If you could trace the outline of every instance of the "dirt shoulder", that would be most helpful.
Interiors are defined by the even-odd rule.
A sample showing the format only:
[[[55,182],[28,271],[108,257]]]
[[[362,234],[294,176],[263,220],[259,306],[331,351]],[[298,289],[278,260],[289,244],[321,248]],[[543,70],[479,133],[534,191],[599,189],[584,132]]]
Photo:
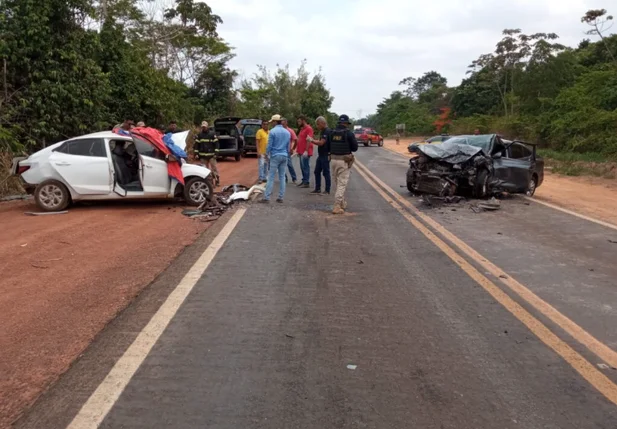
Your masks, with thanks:
[[[0,290],[0,382],[0,428],[6,427],[54,381],[61,375],[114,316],[127,306],[136,295],[170,264],[183,248],[189,245],[212,224],[189,219],[181,214],[183,205],[166,202],[132,204],[108,203],[78,206],[70,209],[68,214],[36,217],[24,216],[24,211],[37,211],[33,201],[0,203],[0,221],[3,239],[0,243],[0,271],[2,275]],[[219,162],[222,185],[236,183],[251,185],[257,179],[257,159],[249,158],[238,162]]]
[[[535,198],[575,212],[617,225],[617,180],[592,177],[572,177],[555,174],[546,171],[544,183],[537,189]],[[408,143],[423,139],[419,138],[401,140],[398,146],[394,140],[386,140],[383,148],[408,157],[412,156],[407,150]]]

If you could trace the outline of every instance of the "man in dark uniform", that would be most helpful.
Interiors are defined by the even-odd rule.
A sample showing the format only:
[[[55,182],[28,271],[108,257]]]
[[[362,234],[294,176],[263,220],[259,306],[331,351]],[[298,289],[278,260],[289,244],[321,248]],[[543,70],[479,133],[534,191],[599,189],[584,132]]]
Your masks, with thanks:
[[[330,161],[329,157],[330,153],[329,140],[329,136],[331,132],[327,125],[326,119],[322,116],[321,116],[316,119],[316,127],[320,133],[319,138],[315,139],[310,138],[310,142],[318,146],[318,156],[317,158],[314,172],[315,176],[315,189],[309,194],[316,195],[322,195],[321,190],[321,177],[323,173],[325,181],[325,194],[329,196],[331,187]]]
[[[209,129],[209,124],[204,120],[201,125],[201,131],[195,138],[194,153],[196,158],[202,160],[207,168],[211,170],[217,187],[220,183],[220,178],[217,167],[216,157],[219,151],[219,141],[214,131]]]
[[[345,193],[354,159],[353,152],[358,151],[358,144],[354,134],[349,128],[350,122],[348,115],[340,115],[336,129],[331,131],[329,141],[332,174],[334,178],[336,188],[335,195],[335,201],[333,209],[333,214],[343,214],[347,206],[345,198]]]

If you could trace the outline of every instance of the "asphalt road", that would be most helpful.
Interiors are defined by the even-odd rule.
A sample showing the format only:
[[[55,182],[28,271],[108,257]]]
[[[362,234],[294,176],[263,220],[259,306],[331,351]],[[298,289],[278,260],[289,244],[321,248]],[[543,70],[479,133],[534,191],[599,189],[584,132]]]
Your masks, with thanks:
[[[380,148],[360,148],[357,159],[369,170],[354,171],[348,192],[349,213],[339,217],[328,214],[329,199],[307,195],[306,190],[290,187],[284,205],[251,205],[243,215],[228,213],[227,223],[212,228],[100,335],[87,352],[15,427],[23,428],[62,428],[108,401],[110,408],[99,420],[102,428],[522,428],[617,428],[617,370],[611,368],[617,341],[616,318],[617,290],[616,231],[519,199],[506,200],[498,213],[473,213],[466,204],[429,209],[402,189],[407,160]],[[177,310],[164,312],[171,320],[141,362],[136,355],[122,357],[170,293],[187,282],[185,274],[210,254],[215,255]],[[426,215],[483,256],[479,257],[450,243],[452,249],[443,246],[443,233],[427,233]],[[122,370],[138,360],[135,374]],[[112,366],[116,378],[107,383]]]

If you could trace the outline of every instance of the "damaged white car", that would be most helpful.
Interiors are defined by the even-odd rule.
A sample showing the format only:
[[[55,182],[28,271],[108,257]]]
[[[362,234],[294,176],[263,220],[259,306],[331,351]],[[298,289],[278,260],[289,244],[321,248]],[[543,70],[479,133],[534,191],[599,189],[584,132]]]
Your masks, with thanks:
[[[130,136],[122,135],[109,131],[86,135],[57,143],[39,151],[26,158],[14,158],[13,163],[13,174],[21,176],[29,193],[33,193],[37,204],[44,211],[62,211],[73,201],[107,200],[164,199],[182,198],[190,205],[197,206],[214,195],[210,170],[205,167],[191,164],[174,156],[164,143],[160,132],[147,128],[133,130]]]

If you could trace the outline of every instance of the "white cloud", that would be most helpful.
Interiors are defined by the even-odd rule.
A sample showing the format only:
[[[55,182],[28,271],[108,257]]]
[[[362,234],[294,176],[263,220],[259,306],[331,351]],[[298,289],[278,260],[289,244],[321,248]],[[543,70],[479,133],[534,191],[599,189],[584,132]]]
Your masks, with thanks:
[[[555,32],[561,37],[560,42],[574,47],[584,36],[585,27],[579,19],[589,9],[605,8],[616,13],[614,0],[518,0],[507,2],[500,0],[442,0],[438,1],[400,0],[314,0],[310,2],[298,0],[206,0],[214,12],[222,17],[224,23],[218,31],[235,49],[236,56],[231,65],[246,77],[257,71],[257,64],[273,68],[278,64],[296,68],[306,58],[309,70],[322,69],[334,99],[333,111],[355,115],[373,112],[380,101],[398,87],[398,82],[406,76],[419,76],[430,70],[435,70],[446,76],[451,84],[458,84],[464,76],[469,63],[483,53],[492,51],[504,28],[520,28],[525,32]]]

